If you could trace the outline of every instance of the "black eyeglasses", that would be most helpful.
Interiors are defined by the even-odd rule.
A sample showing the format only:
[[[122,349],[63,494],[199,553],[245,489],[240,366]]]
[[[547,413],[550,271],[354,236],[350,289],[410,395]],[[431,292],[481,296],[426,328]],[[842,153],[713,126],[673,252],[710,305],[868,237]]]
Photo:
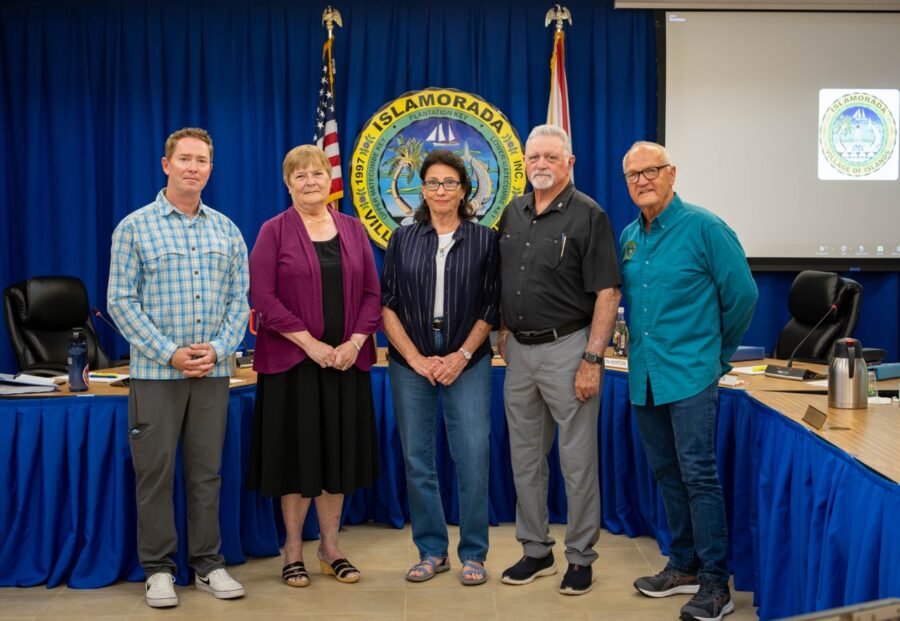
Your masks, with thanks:
[[[628,184],[636,184],[638,181],[640,176],[643,175],[646,180],[651,181],[659,177],[661,170],[666,167],[671,166],[671,164],[664,164],[659,166],[649,167],[643,170],[639,171],[628,172],[623,175]]]
[[[447,179],[443,181],[439,181],[435,179],[429,179],[424,181],[424,187],[430,191],[437,191],[439,187],[443,186],[446,191],[451,192],[457,189],[461,184],[460,180]]]

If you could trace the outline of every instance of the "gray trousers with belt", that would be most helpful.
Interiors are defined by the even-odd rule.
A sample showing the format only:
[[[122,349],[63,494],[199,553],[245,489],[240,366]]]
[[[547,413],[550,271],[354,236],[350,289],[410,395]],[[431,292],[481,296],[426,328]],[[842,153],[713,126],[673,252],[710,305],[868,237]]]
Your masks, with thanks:
[[[191,567],[202,576],[225,565],[224,559],[219,553],[221,542],[219,523],[220,466],[226,427],[229,384],[229,377],[174,380],[131,380],[129,394],[129,437],[136,479],[138,526],[137,530],[139,559],[147,576],[163,571],[174,574],[176,569],[177,538],[173,502],[176,450],[181,438],[187,509],[188,560]]]
[[[506,343],[507,370],[504,388],[505,409],[509,431],[512,467],[517,496],[516,535],[527,556],[541,558],[551,552],[556,541],[550,536],[547,504],[548,482],[547,457],[553,445],[554,433],[557,426],[560,461],[565,483],[568,506],[568,522],[565,535],[566,557],[569,563],[591,565],[598,556],[593,547],[599,538],[600,520],[597,431],[600,399],[598,395],[582,403],[576,398],[574,387],[575,375],[586,347],[590,326],[550,343],[535,345],[522,345],[511,334]]]

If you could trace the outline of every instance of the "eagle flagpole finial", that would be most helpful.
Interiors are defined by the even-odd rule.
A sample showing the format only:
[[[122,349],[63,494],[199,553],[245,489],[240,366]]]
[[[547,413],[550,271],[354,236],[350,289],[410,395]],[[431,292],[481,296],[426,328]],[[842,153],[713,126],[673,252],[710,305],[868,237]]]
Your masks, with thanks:
[[[562,31],[564,22],[568,21],[569,25],[572,26],[572,19],[571,14],[567,7],[562,6],[559,4],[555,4],[547,13],[545,19],[545,28],[555,21],[556,31]]]
[[[342,27],[342,20],[340,12],[329,5],[323,12],[322,17],[322,24],[326,27],[328,34],[328,39],[332,39],[334,27],[335,23],[338,27]]]

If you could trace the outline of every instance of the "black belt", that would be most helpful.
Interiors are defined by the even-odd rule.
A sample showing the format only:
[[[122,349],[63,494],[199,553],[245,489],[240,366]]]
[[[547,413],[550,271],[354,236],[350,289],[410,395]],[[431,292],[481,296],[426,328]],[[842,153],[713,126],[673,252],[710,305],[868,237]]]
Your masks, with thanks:
[[[535,331],[512,331],[513,335],[519,343],[527,345],[532,345],[549,343],[580,330],[590,324],[590,319],[583,319],[563,326],[558,328]]]
[[[444,323],[444,319],[442,318],[434,318],[432,322],[432,329],[437,331],[442,330]]]

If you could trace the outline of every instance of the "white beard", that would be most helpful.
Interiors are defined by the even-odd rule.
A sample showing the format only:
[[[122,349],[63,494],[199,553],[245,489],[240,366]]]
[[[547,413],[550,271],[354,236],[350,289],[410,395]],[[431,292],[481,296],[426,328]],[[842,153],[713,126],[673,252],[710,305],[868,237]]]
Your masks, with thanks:
[[[530,180],[534,188],[540,190],[545,190],[550,188],[554,185],[555,180],[552,174],[546,174],[542,173],[534,176],[534,178]]]

